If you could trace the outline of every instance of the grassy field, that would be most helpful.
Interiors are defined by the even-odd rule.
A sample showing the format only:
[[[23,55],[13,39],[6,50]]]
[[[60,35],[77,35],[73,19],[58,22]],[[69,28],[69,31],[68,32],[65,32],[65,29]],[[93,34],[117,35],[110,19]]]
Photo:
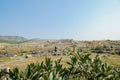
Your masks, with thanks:
[[[7,68],[5,67],[10,67],[11,69],[15,67],[17,67],[21,69],[23,69],[28,65],[26,64],[35,63],[37,62],[40,63],[45,60],[45,57],[50,57],[53,61],[61,58],[62,57],[62,59],[61,63],[65,66],[67,66],[66,62],[69,61],[70,61],[70,56],[65,55],[65,56],[46,56],[32,57],[25,59],[27,58],[21,57],[7,58],[0,58],[0,69]],[[105,62],[109,63],[111,65],[120,65],[120,56],[116,55],[103,54],[99,54],[99,57]],[[93,53],[91,53],[91,57],[93,58],[98,54]]]
[[[45,57],[48,57],[52,59],[53,61],[61,58],[62,57],[62,62],[61,60],[62,64],[64,64],[66,67],[66,63],[64,62],[69,61],[69,56],[38,56],[40,57],[32,57],[25,59],[27,58],[22,57],[8,58],[0,58],[1,62],[0,60],[0,69],[7,67],[10,67],[11,69],[15,67],[17,67],[21,69],[23,69],[28,65],[26,64],[35,63],[37,62],[40,63],[45,60]]]
[[[99,56],[103,62],[106,62],[110,64],[111,65],[120,65],[120,56],[119,55],[115,55],[107,54],[108,53],[104,54],[101,54],[91,53],[91,56],[92,58],[96,56],[96,55],[100,55]]]

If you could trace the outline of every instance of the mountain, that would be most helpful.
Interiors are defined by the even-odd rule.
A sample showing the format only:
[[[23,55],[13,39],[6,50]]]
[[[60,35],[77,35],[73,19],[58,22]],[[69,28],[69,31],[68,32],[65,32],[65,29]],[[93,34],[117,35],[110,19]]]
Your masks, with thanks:
[[[27,39],[23,37],[19,36],[0,36],[0,43],[18,43],[26,41]]]

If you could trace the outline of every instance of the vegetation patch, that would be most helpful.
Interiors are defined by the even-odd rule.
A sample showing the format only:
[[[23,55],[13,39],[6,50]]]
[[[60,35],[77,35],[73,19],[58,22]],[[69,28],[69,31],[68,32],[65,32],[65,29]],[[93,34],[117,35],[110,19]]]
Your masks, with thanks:
[[[59,59],[54,61],[49,58],[46,57],[44,62],[40,63],[32,63],[28,65],[27,66],[24,70],[20,70],[19,68],[15,68],[12,70],[6,70],[8,71],[1,70],[0,74],[0,78],[2,79],[5,78],[9,80],[119,80],[120,78],[120,66],[111,66],[107,63],[102,61],[99,57],[98,54],[95,58],[91,58],[90,55],[91,54],[78,53],[74,53],[73,51],[70,56],[70,60],[69,62],[65,62],[67,63],[67,67],[65,67],[62,63],[61,65],[61,60],[62,58]]]

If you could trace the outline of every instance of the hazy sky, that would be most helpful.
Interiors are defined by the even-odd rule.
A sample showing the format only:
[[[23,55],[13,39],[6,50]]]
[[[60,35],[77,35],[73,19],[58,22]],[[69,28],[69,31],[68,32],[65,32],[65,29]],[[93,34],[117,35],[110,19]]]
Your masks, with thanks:
[[[120,0],[0,0],[0,35],[15,35],[22,36],[28,38],[52,39],[71,38],[81,40],[96,40],[100,39],[101,40],[106,39],[110,39],[114,40],[119,39],[120,41]]]

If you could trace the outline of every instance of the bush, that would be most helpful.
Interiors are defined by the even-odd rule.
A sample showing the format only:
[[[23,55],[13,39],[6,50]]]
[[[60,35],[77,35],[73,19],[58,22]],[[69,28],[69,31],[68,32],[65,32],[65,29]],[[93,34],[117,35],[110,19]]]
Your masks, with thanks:
[[[68,65],[68,67],[63,67],[63,65],[61,63],[61,59],[58,61],[53,62],[51,59],[46,57],[45,62],[40,63],[42,64],[36,63],[32,63],[27,66],[25,70],[21,71],[17,68],[15,68],[8,73],[8,76],[5,75],[7,74],[3,74],[2,70],[0,73],[0,77],[5,76],[6,76],[7,79],[12,80],[39,80],[39,78],[43,80],[120,80],[120,68],[119,66],[115,67],[113,67],[109,65],[108,64],[101,61],[99,57],[100,56],[96,56],[94,59],[90,58],[90,54],[84,54],[76,53],[72,53],[70,59],[72,59],[68,62],[66,62]]]

